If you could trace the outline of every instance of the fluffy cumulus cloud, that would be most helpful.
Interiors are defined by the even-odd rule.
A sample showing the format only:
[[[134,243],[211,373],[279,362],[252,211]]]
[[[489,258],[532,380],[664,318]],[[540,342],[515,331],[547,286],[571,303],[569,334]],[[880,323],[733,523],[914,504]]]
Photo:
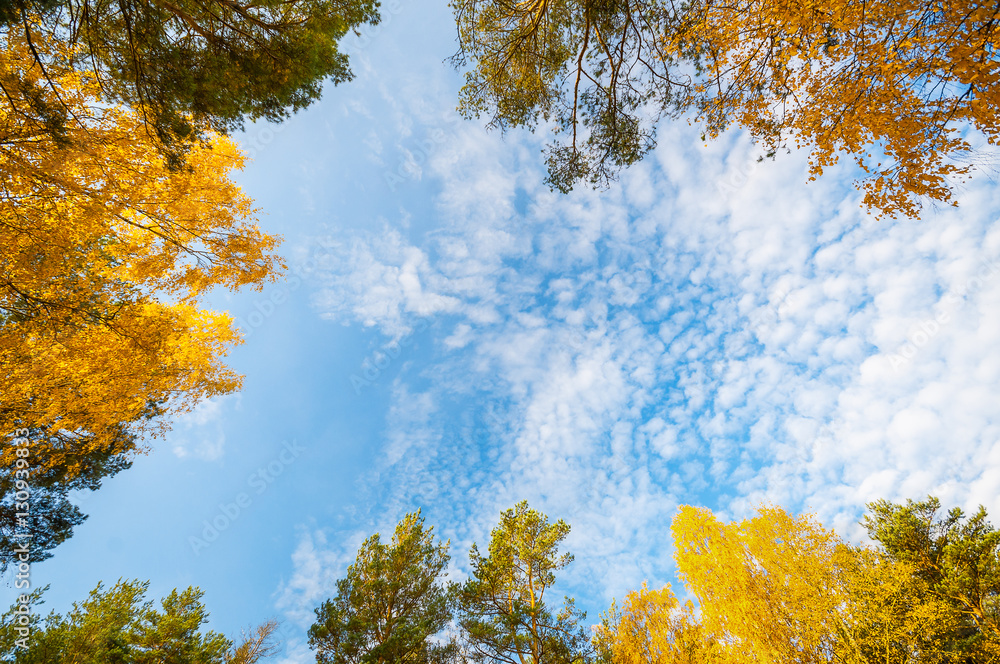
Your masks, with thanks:
[[[807,185],[805,155],[793,154],[759,164],[755,148],[736,134],[704,147],[686,125],[666,129],[656,152],[605,193],[584,190],[562,197],[543,188],[536,139],[514,133],[503,142],[473,126],[456,126],[422,165],[422,179],[435,181],[432,219],[415,232],[406,216],[371,232],[344,232],[327,238],[317,277],[324,285],[314,300],[320,313],[345,323],[372,326],[390,339],[406,333],[421,319],[434,321],[434,349],[401,369],[393,385],[383,453],[364,501],[393,516],[423,504],[453,543],[459,568],[469,543],[483,541],[501,511],[521,499],[574,526],[568,546],[577,556],[565,584],[593,609],[641,582],[662,583],[672,579],[669,523],[679,504],[705,504],[728,518],[750,514],[762,501],[814,512],[848,538],[862,537],[856,524],[866,501],[938,495],[948,504],[972,508],[981,503],[1000,515],[1000,423],[995,405],[1000,382],[1000,208],[992,182],[978,180],[963,193],[961,209],[928,209],[920,220],[876,220],[862,211],[847,168],[834,171]],[[302,588],[291,582],[283,590],[286,607],[313,597],[307,586],[328,573],[309,535],[300,547]],[[326,545],[339,565],[354,552],[352,541]]]

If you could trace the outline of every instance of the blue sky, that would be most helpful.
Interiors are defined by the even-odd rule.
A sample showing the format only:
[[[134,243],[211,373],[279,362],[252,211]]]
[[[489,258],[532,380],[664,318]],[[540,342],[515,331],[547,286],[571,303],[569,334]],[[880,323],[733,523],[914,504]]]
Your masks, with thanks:
[[[261,226],[283,235],[290,277],[257,293],[216,293],[211,304],[241,320],[248,340],[231,354],[231,365],[246,376],[243,392],[202,405],[98,492],[77,497],[90,518],[51,560],[33,567],[34,582],[51,584],[47,606],[62,611],[102,580],[151,579],[151,598],[191,584],[203,588],[213,628],[230,634],[275,615],[286,622],[285,664],[313,661],[303,640],[315,606],[328,596],[363,538],[418,507],[453,545],[453,579],[464,576],[469,545],[485,541],[500,512],[521,500],[574,526],[566,547],[577,556],[562,584],[595,619],[612,598],[640,585],[673,582],[669,523],[679,504],[705,505],[730,518],[748,515],[763,500],[816,514],[845,537],[860,539],[857,521],[867,500],[938,495],[947,504],[1000,512],[1000,195],[988,171],[963,189],[960,209],[928,209],[920,220],[880,222],[863,213],[846,164],[807,184],[805,154],[793,153],[762,164],[744,135],[732,132],[706,147],[686,123],[662,127],[657,150],[607,191],[555,195],[544,187],[543,139],[517,130],[501,137],[453,113],[462,78],[443,61],[455,51],[454,26],[445,2],[396,3],[384,7],[385,25],[346,40],[356,77],[284,124],[251,126],[241,140],[255,159],[237,179],[259,205]],[[230,522],[207,542],[205,522]]]

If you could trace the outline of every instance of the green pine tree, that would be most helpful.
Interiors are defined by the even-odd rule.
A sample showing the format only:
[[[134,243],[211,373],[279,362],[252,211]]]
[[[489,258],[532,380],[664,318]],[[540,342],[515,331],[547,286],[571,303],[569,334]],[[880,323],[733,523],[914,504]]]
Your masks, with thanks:
[[[909,563],[916,568],[919,583],[926,584],[932,594],[948,603],[957,614],[957,627],[947,635],[944,650],[953,653],[956,662],[975,664],[1000,661],[1000,533],[987,520],[987,510],[981,506],[975,514],[967,518],[961,509],[955,507],[942,516],[940,501],[933,496],[924,501],[907,500],[906,504],[897,504],[882,500],[868,504],[870,514],[862,521],[870,536],[882,546],[890,558]]]
[[[488,555],[484,557],[474,543],[470,553],[473,577],[456,590],[460,623],[468,648],[467,657],[478,664],[502,662],[508,664],[569,664],[573,662],[589,662],[592,658],[592,649],[587,635],[579,624],[586,616],[577,610],[572,599],[565,598],[562,608],[554,615],[545,602],[545,593],[555,584],[555,573],[568,565],[573,558],[569,553],[559,554],[558,549],[571,527],[562,520],[550,524],[547,516],[529,508],[526,501],[521,501],[515,507],[504,512],[499,524],[492,532]]]
[[[397,526],[390,542],[384,544],[377,532],[362,544],[354,564],[349,566],[346,577],[337,581],[337,595],[316,609],[317,620],[309,632],[309,642],[321,664],[425,664],[444,661],[455,653],[455,645],[435,643],[431,639],[444,629],[451,619],[446,588],[442,581],[449,558],[449,542],[438,542],[418,511],[406,515]]]

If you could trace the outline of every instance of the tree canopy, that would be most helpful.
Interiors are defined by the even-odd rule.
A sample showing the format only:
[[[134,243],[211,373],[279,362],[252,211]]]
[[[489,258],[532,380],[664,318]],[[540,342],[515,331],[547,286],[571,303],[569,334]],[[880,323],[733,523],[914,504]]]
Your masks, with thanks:
[[[597,626],[594,638],[598,659],[603,664],[731,664],[742,661],[738,654],[706,633],[695,613],[695,606],[690,600],[681,605],[669,585],[657,590],[649,590],[644,582],[641,588],[628,594],[620,607],[614,601]]]
[[[862,664],[875,661],[906,664],[919,652],[921,662],[944,662],[949,656],[946,638],[952,618],[947,605],[928,592],[909,565],[891,559],[876,549],[848,545],[807,515],[793,517],[780,508],[762,507],[754,518],[723,524],[707,510],[684,507],[672,523],[679,576],[699,602],[704,628],[723,644],[754,661]]]
[[[337,581],[337,595],[316,609],[316,621],[309,631],[309,642],[320,664],[432,664],[445,661],[454,651],[454,646],[431,641],[451,620],[446,588],[443,579],[449,559],[447,542],[438,542],[418,511],[406,515],[396,527],[390,542],[383,543],[378,532],[365,540],[345,577]]]
[[[556,0],[517,2],[502,0],[452,0],[458,27],[460,50],[453,60],[456,66],[466,68],[459,109],[467,117],[487,116],[490,126],[505,129],[509,127],[549,125],[563,137],[548,148],[549,185],[566,193],[580,180],[604,186],[623,168],[639,160],[655,145],[652,123],[641,111],[654,109],[654,117],[675,111],[677,89],[683,89],[686,78],[677,78],[661,38],[670,28],[672,17],[658,0],[607,2]]]
[[[498,526],[492,531],[487,556],[482,555],[474,543],[470,551],[471,578],[458,589],[458,623],[467,647],[466,655],[475,663],[502,662],[508,664],[567,664],[590,661],[591,646],[580,622],[586,615],[577,610],[572,599],[566,597],[560,610],[554,614],[545,600],[545,594],[556,583],[555,573],[573,561],[569,553],[559,553],[559,547],[568,534],[571,527],[562,520],[551,523],[546,515],[530,508],[525,500],[503,513]]]
[[[745,128],[769,157],[794,144],[811,149],[810,178],[816,178],[846,154],[863,169],[864,204],[879,213],[915,215],[925,199],[951,203],[956,185],[974,169],[966,128],[992,145],[1000,138],[998,103],[1000,76],[998,9],[995,3],[970,0],[943,3],[927,0],[878,0],[862,3],[846,0],[812,3],[742,0],[723,4],[706,0],[679,3],[668,0],[565,1],[452,0],[461,41],[456,63],[468,67],[459,107],[469,116],[485,115],[495,127],[550,125],[558,134],[548,151],[550,185],[565,192],[581,181],[602,185],[653,148],[658,120],[688,115],[702,124],[704,136],[715,138],[730,125]]]
[[[83,602],[75,603],[67,615],[51,613],[43,619],[36,612],[28,615],[30,626],[25,637],[17,631],[18,604],[5,613],[0,624],[0,662],[7,664],[67,664],[84,662],[98,664],[253,664],[277,651],[277,621],[267,621],[243,637],[238,645],[219,633],[201,630],[209,615],[201,601],[203,593],[194,586],[180,592],[175,590],[161,600],[159,610],[146,597],[149,583],[133,581],[120,581],[108,589],[99,584]],[[35,591],[31,597],[33,603],[40,603],[44,591]]]
[[[870,514],[863,520],[870,536],[879,543],[891,559],[910,566],[918,578],[936,598],[947,605],[954,614],[948,634],[948,649],[975,660],[975,653],[989,652],[1000,661],[1000,533],[987,520],[987,512],[982,506],[968,518],[960,508],[953,508],[942,515],[940,501],[932,496],[923,501],[908,500],[904,505],[881,500],[869,505]]]
[[[5,28],[0,56],[0,81],[13,111],[0,115],[0,388],[0,431],[46,431],[32,440],[32,472],[82,467],[78,455],[111,450],[123,436],[156,433],[166,425],[165,416],[186,411],[205,398],[237,390],[241,379],[220,361],[239,338],[229,316],[201,309],[198,302],[213,286],[259,288],[283,267],[274,251],[279,239],[264,233],[254,224],[252,203],[229,178],[229,172],[242,166],[242,156],[230,139],[216,133],[188,153],[186,169],[172,169],[160,158],[138,112],[103,101],[97,82],[66,66],[48,66],[43,73],[32,52],[56,55],[69,47],[36,33],[31,43],[17,26]],[[0,448],[0,468],[12,468],[15,456],[11,445]]]
[[[902,505],[881,501],[871,504],[864,522],[878,546],[848,544],[808,515],[794,516],[777,507],[763,506],[752,518],[726,523],[704,508],[682,507],[672,524],[678,575],[697,602],[680,605],[668,586],[656,592],[643,589],[628,594],[620,609],[614,604],[599,626],[595,640],[602,660],[611,664],[672,664],[764,662],[783,664],[994,664],[1000,660],[1000,641],[994,628],[999,607],[994,575],[1000,548],[983,509],[966,521],[958,508],[938,519],[939,501],[934,498]]]
[[[137,112],[148,140],[176,167],[194,140],[241,128],[246,119],[278,121],[318,99],[324,80],[338,84],[352,78],[346,55],[338,51],[338,40],[361,24],[378,22],[378,0],[252,0],[241,2],[214,0],[6,0],[0,6],[0,21],[6,20],[10,30],[60,41],[67,48],[59,52],[32,52],[35,61],[44,68],[68,66],[93,81],[106,102],[124,104]]]

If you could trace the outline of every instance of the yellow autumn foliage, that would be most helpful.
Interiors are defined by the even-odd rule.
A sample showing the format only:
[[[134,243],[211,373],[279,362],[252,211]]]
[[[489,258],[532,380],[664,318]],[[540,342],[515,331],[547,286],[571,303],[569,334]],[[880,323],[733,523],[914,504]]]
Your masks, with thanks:
[[[644,583],[642,588],[627,594],[620,609],[614,602],[607,613],[602,616],[602,622],[597,628],[594,640],[599,656],[610,664],[735,664],[739,659],[739,653],[719,642],[706,632],[695,614],[694,605],[689,601],[682,606],[668,585],[658,590],[649,590]]]
[[[97,83],[71,67],[72,52],[59,42],[19,26],[7,26],[0,35],[0,435],[27,428],[47,432],[48,443],[36,455],[36,462],[53,463],[64,455],[82,454],[105,445],[112,432],[126,423],[135,434],[157,434],[168,420],[145,417],[154,410],[168,415],[190,409],[203,399],[237,390],[242,379],[221,362],[229,348],[241,340],[228,315],[200,309],[198,300],[213,286],[259,288],[283,266],[273,252],[279,240],[256,227],[252,202],[228,177],[243,165],[243,156],[231,139],[216,134],[190,152],[183,167],[167,167],[139,112],[102,102]],[[0,468],[11,464],[14,452],[6,445],[0,452]],[[31,49],[44,53],[48,64],[42,72]]]
[[[1000,23],[1000,7],[995,2],[910,0],[737,0],[725,3],[699,0],[686,4],[678,27],[663,34],[663,48],[668,57],[697,55],[701,68],[685,102],[696,107],[711,137],[734,122],[747,129],[773,153],[789,143],[811,148],[810,170],[813,180],[846,153],[868,174],[862,182],[866,206],[882,213],[916,215],[924,197],[943,202],[952,201],[954,187],[973,169],[967,128],[994,146],[1000,136]]]
[[[725,635],[751,652],[755,659],[771,662],[797,661],[807,664],[827,661],[824,655],[833,649],[834,636],[828,628],[828,619],[843,600],[836,573],[835,562],[838,541],[808,518],[791,516],[779,509],[765,507],[757,518],[738,523],[722,524],[708,511],[685,507],[672,524],[679,575],[699,601],[705,624],[710,630]]]
[[[593,639],[602,664],[930,664],[955,660],[952,639],[961,618],[956,609],[931,591],[913,566],[890,558],[876,548],[848,545],[809,515],[794,516],[776,507],[762,507],[755,517],[737,522],[724,523],[708,510],[683,506],[672,525],[678,576],[698,603],[686,602],[682,607],[668,586],[653,592],[644,587],[628,594],[620,608],[613,603]],[[997,660],[988,642],[969,663],[988,664]]]

